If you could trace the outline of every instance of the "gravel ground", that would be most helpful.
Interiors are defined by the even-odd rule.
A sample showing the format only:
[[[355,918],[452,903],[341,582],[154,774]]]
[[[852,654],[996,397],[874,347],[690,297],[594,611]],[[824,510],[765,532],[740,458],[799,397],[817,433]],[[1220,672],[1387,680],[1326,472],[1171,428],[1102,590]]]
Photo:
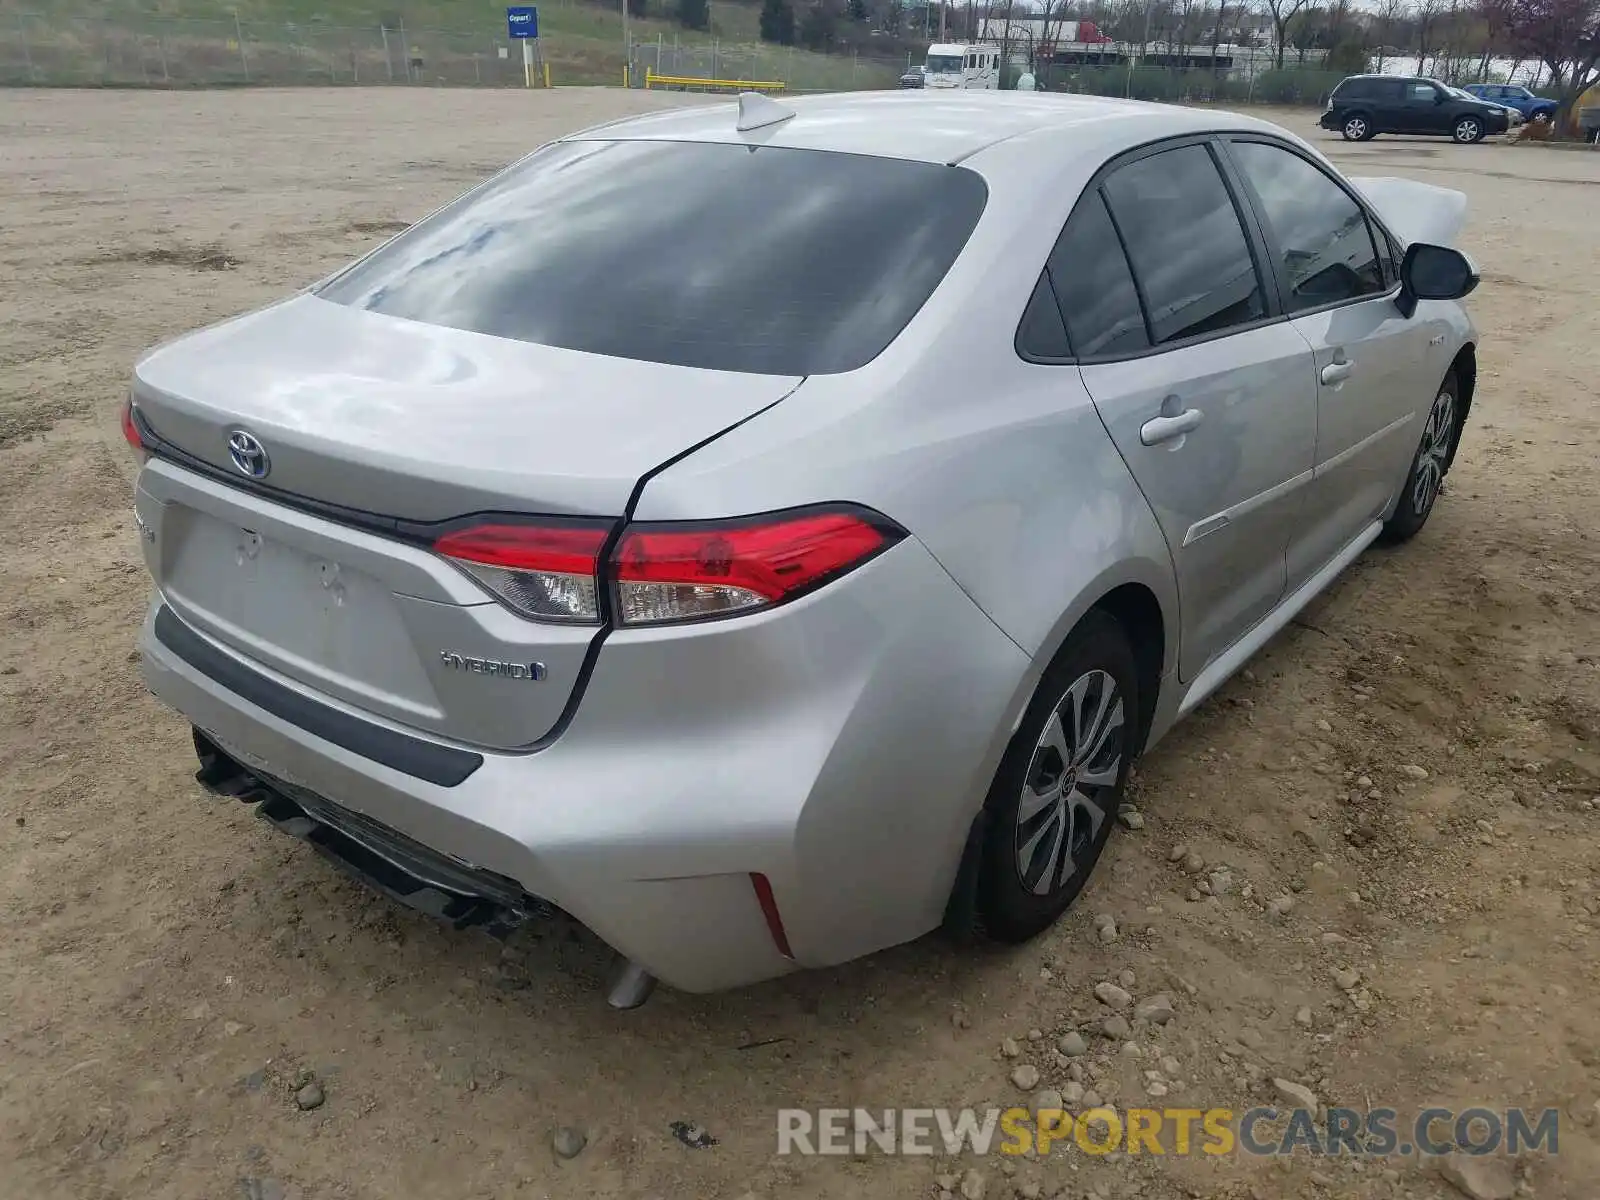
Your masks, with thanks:
[[[1560,1156],[1494,1164],[1537,1197],[1591,1197],[1599,1174],[1600,1014],[1594,932],[1600,921],[1600,654],[1596,379],[1600,374],[1600,155],[1389,139],[1352,147],[1315,135],[1352,173],[1404,175],[1465,190],[1473,205],[1465,242],[1485,271],[1472,305],[1484,332],[1479,393],[1459,466],[1426,534],[1401,552],[1372,552],[1142,765],[1130,821],[1079,908],[1037,944],[1004,953],[919,943],[846,967],[713,998],[662,993],[639,1013],[612,1014],[595,993],[607,957],[580,934],[558,930],[508,946],[441,930],[350,884],[242,808],[205,801],[193,781],[186,727],[142,691],[132,648],[146,593],[129,518],[129,469],[114,417],[131,360],[146,345],[301,287],[555,132],[678,98],[575,90],[551,93],[354,90],[188,94],[0,92],[0,507],[7,516],[0,610],[10,634],[0,652],[0,1197],[326,1198],[331,1197],[928,1197],[1443,1197],[1496,1191],[1422,1161],[1053,1155],[1041,1160],[775,1156],[775,1108],[1020,1103],[1031,1089],[1236,1109],[1315,1098],[1323,1104],[1559,1107]]]

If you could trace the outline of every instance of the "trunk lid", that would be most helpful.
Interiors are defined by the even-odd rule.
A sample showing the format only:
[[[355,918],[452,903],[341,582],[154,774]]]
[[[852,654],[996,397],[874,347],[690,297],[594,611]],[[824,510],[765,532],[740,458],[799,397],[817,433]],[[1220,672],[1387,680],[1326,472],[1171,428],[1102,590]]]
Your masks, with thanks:
[[[558,725],[599,628],[534,622],[505,608],[467,574],[428,549],[428,524],[485,512],[621,518],[637,481],[655,467],[775,402],[799,384],[796,378],[727,373],[615,359],[427,326],[302,297],[174,342],[146,358],[137,369],[133,394],[143,421],[160,442],[140,476],[137,499],[146,562],[166,603],[183,622],[278,682],[391,722],[493,750],[534,746]],[[258,439],[270,466],[263,478],[249,479],[230,456],[229,435],[241,429]]]
[[[229,431],[244,428],[266,447],[271,467],[262,483],[299,497],[414,521],[436,521],[491,510],[619,516],[638,478],[665,460],[735,424],[786,395],[801,379],[708,370],[596,355],[408,321],[301,295],[259,312],[195,333],[154,351],[136,367],[133,396],[154,432],[186,453],[230,474]]]

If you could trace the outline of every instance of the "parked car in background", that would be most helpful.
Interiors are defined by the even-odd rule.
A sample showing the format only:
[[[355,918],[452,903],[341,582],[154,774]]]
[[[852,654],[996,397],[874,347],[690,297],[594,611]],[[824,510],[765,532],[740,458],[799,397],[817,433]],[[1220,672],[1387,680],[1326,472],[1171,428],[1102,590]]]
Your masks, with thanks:
[[[1525,119],[1522,113],[1514,108],[1506,107],[1505,112],[1510,126],[1514,127],[1524,123]],[[1475,95],[1463,88],[1451,85],[1450,91],[1460,98],[1471,100],[1479,99]]]
[[[1541,115],[1553,120],[1557,109],[1556,101],[1537,95],[1527,88],[1519,85],[1485,84],[1466,84],[1463,90],[1475,98],[1515,111],[1528,121]]]
[[[899,87],[903,89],[919,89],[925,87],[926,77],[926,66],[918,65],[910,68],[900,76]]]
[[[1381,133],[1448,136],[1461,143],[1476,143],[1488,135],[1506,133],[1511,121],[1505,108],[1466,95],[1437,80],[1424,77],[1359,75],[1346,78],[1335,88],[1319,123],[1323,128],[1340,132],[1347,141],[1365,141]]]

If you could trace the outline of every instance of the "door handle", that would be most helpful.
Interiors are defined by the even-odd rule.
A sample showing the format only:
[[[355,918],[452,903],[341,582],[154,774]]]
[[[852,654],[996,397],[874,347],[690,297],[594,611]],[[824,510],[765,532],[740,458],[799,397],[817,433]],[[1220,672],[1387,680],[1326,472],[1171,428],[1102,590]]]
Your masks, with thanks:
[[[1320,379],[1323,384],[1330,385],[1337,385],[1348,379],[1353,371],[1354,363],[1347,359],[1339,358],[1325,365],[1320,372]]]
[[[1191,408],[1177,414],[1159,416],[1146,421],[1140,428],[1140,440],[1144,446],[1153,446],[1180,437],[1194,430],[1203,420],[1203,411],[1196,408]]]

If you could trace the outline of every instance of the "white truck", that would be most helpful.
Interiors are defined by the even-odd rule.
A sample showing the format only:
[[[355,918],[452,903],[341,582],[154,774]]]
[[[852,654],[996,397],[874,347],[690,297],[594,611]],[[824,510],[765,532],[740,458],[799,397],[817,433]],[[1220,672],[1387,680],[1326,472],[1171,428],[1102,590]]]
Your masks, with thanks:
[[[924,88],[932,89],[998,90],[1000,78],[1000,51],[997,45],[978,43],[937,43],[930,46],[927,57]]]

